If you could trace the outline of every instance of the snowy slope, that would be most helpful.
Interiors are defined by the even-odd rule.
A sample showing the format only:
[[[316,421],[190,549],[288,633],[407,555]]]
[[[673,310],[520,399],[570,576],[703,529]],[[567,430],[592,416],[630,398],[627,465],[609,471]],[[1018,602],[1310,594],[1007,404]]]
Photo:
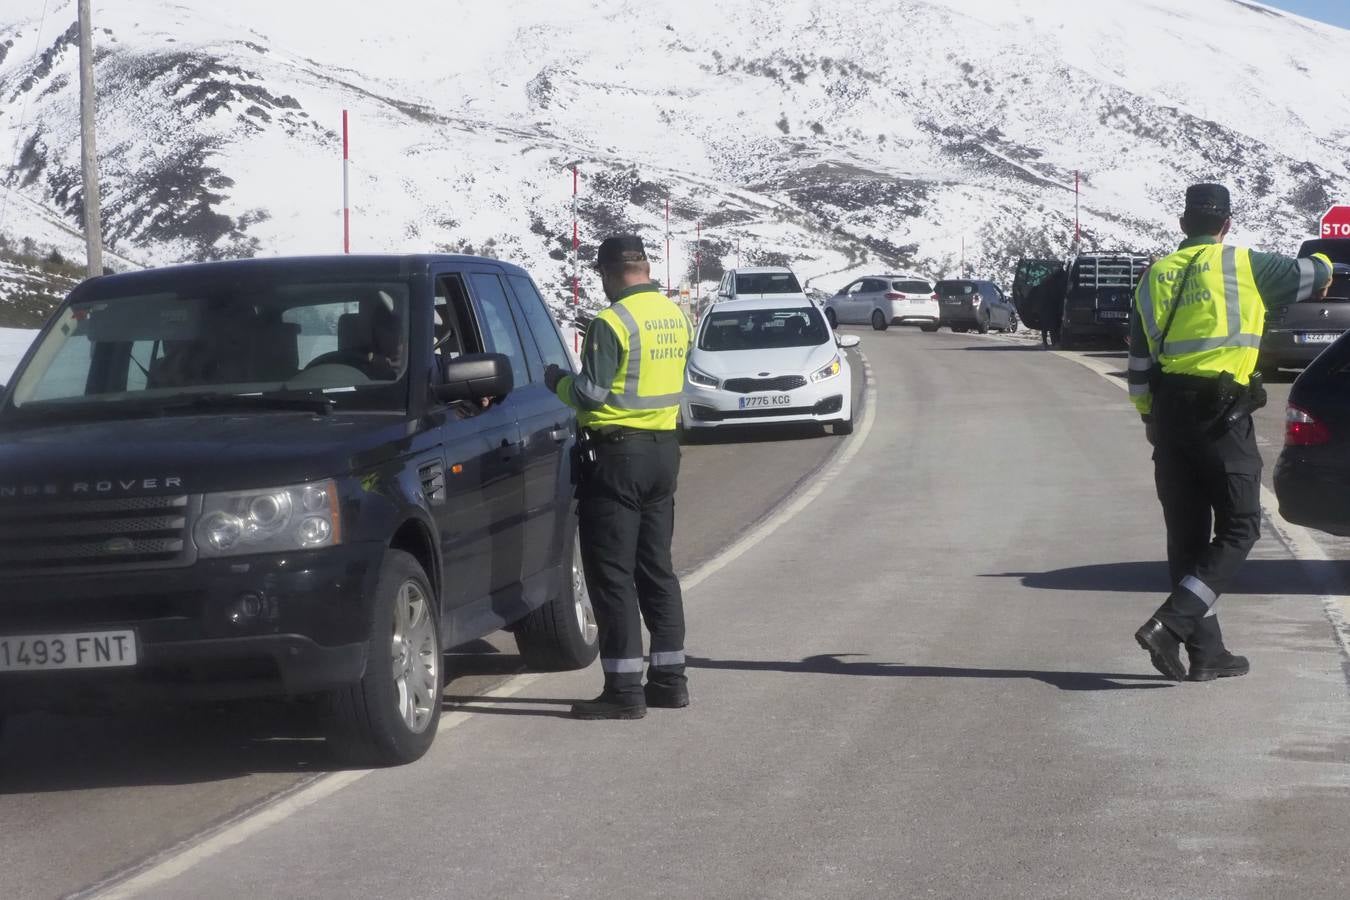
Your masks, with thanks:
[[[0,384],[6,384],[22,357],[37,334],[35,330],[0,328]]]
[[[1350,199],[1350,99],[1342,72],[1350,33],[1239,0],[1121,0],[1108,6],[1071,0],[569,0],[354,2],[350,0],[105,0],[96,3],[100,135],[107,241],[136,263],[259,253],[331,252],[340,247],[340,110],[352,110],[353,246],[360,250],[475,250],[520,261],[557,297],[565,296],[571,231],[569,161],[581,161],[584,257],[609,228],[636,227],[663,254],[665,197],[673,207],[672,281],[689,276],[696,220],[704,222],[706,277],[737,261],[783,260],[834,288],[848,271],[903,266],[941,274],[955,271],[963,239],[973,270],[1006,280],[1009,261],[1021,252],[1064,252],[1072,232],[1074,169],[1084,172],[1084,224],[1089,244],[1156,250],[1170,241],[1183,184],[1221,178],[1236,191],[1240,239],[1291,250],[1333,198]],[[72,254],[80,211],[74,0],[52,0],[40,34],[38,0],[2,0],[0,15],[0,147],[19,151],[10,182],[21,199],[0,209],[0,233],[40,229]]]

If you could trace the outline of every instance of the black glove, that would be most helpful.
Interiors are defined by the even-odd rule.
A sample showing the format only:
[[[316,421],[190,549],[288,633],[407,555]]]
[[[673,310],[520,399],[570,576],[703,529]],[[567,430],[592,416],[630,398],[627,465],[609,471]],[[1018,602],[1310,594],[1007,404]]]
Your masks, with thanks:
[[[544,371],[544,381],[547,388],[552,392],[556,393],[557,387],[562,378],[569,374],[556,364],[549,364]]]

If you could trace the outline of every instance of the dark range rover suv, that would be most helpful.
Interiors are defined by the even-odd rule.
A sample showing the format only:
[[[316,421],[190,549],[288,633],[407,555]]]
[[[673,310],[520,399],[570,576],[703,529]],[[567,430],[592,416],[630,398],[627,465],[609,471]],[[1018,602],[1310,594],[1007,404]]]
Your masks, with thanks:
[[[546,363],[572,367],[559,332],[529,275],[515,266],[475,257],[413,256],[254,260],[185,266],[95,278],[78,286],[36,339],[0,400],[0,713],[45,708],[76,710],[128,700],[320,695],[329,700],[340,733],[370,761],[397,763],[417,759],[432,742],[440,714],[443,649],[510,627],[527,664],[551,668],[586,667],[597,654],[597,635],[576,548],[569,457],[575,418],[541,383]]]

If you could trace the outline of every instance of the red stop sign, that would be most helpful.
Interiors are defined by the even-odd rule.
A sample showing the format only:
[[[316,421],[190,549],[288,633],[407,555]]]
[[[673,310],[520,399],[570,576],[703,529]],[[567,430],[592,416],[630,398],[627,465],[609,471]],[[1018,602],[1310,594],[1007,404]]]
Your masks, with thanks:
[[[1321,238],[1350,238],[1350,206],[1344,205],[1338,205],[1333,207],[1322,217],[1320,234]]]

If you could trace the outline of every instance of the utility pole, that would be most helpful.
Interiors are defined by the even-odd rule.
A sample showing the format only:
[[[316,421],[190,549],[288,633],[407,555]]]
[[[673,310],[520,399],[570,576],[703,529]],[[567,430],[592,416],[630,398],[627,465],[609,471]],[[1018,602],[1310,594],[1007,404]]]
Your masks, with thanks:
[[[84,224],[87,248],[87,276],[92,277],[102,274],[101,204],[99,186],[95,134],[95,87],[94,82],[91,13],[91,0],[78,0],[79,59],[81,98],[81,118]]]
[[[343,198],[343,254],[350,254],[350,217],[349,194],[349,147],[348,110],[342,109],[343,168],[342,176]]]

